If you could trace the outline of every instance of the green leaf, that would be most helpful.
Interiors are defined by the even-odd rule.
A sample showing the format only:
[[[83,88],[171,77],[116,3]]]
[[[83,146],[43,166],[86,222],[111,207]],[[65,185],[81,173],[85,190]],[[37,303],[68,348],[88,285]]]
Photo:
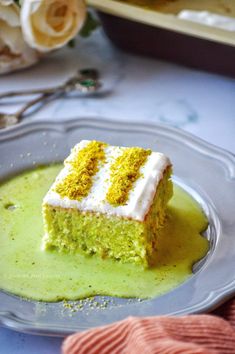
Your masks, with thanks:
[[[21,0],[14,0],[14,1],[16,4],[17,5],[20,7],[21,5]]]
[[[97,29],[100,25],[99,21],[89,12],[87,14],[87,18],[85,23],[79,34],[83,37],[87,37],[90,36],[93,31]]]
[[[68,47],[73,49],[75,47],[76,43],[75,39],[74,38],[70,40],[67,45],[68,45]]]

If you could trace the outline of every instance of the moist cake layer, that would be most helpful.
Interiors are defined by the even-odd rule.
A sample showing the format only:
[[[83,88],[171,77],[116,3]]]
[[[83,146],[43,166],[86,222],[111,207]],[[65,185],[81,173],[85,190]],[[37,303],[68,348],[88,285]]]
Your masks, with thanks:
[[[158,232],[163,225],[165,220],[165,214],[167,202],[172,197],[172,184],[169,178],[172,171],[168,168],[159,184],[150,210],[146,217],[144,222],[124,218],[111,215],[99,214],[88,212],[80,211],[76,209],[66,209],[49,205],[45,205],[43,210],[46,234],[43,241],[43,249],[51,249],[55,248],[59,251],[80,252],[90,255],[96,254],[103,258],[113,258],[119,261],[140,264],[147,267],[154,263],[154,257],[157,247]]]

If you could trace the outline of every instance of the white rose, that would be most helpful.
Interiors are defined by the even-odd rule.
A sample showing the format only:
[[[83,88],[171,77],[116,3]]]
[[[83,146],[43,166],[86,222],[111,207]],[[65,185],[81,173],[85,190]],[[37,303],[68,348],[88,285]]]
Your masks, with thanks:
[[[38,61],[38,55],[36,51],[28,47],[23,38],[20,21],[20,12],[19,7],[15,4],[13,0],[0,0],[0,74],[6,73],[12,71],[19,69],[24,68],[33,64]]]
[[[25,0],[22,2],[21,17],[22,28],[25,39],[29,45],[29,46],[37,49],[43,52],[47,52],[53,49],[59,48],[63,46],[73,38],[83,26],[86,16],[86,6],[84,0]]]

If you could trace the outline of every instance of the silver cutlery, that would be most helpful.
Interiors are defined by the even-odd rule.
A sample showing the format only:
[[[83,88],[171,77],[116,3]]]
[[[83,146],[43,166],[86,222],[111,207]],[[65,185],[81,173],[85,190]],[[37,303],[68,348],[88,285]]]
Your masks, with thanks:
[[[70,78],[63,84],[55,87],[49,88],[44,88],[32,90],[33,89],[22,91],[11,91],[1,94],[0,95],[0,99],[8,98],[9,97],[24,96],[38,94],[54,94],[58,92],[62,91],[66,93],[73,91],[83,92],[87,93],[88,92],[93,92],[97,90],[101,86],[99,80],[98,82],[99,76],[98,71],[94,69],[84,69],[77,72],[74,76]]]
[[[40,95],[40,97],[38,97],[35,99],[30,101],[17,111],[14,113],[4,113],[0,112],[0,129],[1,129],[12,126],[20,122],[21,119],[25,111],[29,109],[31,107],[44,100],[46,95]]]
[[[27,103],[24,106],[14,113],[6,113],[0,112],[0,129],[6,128],[15,125],[20,122],[22,118],[24,113],[30,108],[39,103],[44,101],[49,98],[58,98],[59,96],[73,92],[91,93],[97,91],[101,86],[101,85],[98,79],[99,76],[97,71],[94,69],[85,69],[80,71],[74,76],[68,79],[64,84],[51,88],[40,89],[24,91],[13,91],[5,93],[0,95],[0,99],[11,97],[32,95],[36,94],[40,94],[40,96],[36,98],[31,100]]]

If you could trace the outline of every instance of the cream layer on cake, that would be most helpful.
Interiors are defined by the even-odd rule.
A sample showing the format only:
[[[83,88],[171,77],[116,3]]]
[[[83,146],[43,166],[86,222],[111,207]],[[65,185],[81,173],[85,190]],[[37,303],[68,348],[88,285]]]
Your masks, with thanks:
[[[106,199],[106,195],[110,185],[110,167],[123,152],[123,151],[128,148],[108,145],[104,148],[105,156],[105,163],[100,163],[98,172],[95,175],[92,180],[93,183],[88,195],[80,200],[72,200],[67,197],[63,197],[55,191],[57,185],[62,182],[71,171],[71,166],[69,162],[73,161],[80,150],[84,148],[91,141],[83,140],[73,148],[70,155],[65,161],[65,166],[59,175],[44,199],[42,204],[46,204],[67,209],[71,209],[71,208],[86,212],[93,212],[122,217],[139,221],[143,221],[151,206],[156,192],[157,187],[167,167],[171,165],[170,161],[163,153],[153,152],[147,157],[145,164],[140,169],[140,175],[141,175],[133,185],[128,195],[128,202],[124,205],[114,206],[108,203]]]

